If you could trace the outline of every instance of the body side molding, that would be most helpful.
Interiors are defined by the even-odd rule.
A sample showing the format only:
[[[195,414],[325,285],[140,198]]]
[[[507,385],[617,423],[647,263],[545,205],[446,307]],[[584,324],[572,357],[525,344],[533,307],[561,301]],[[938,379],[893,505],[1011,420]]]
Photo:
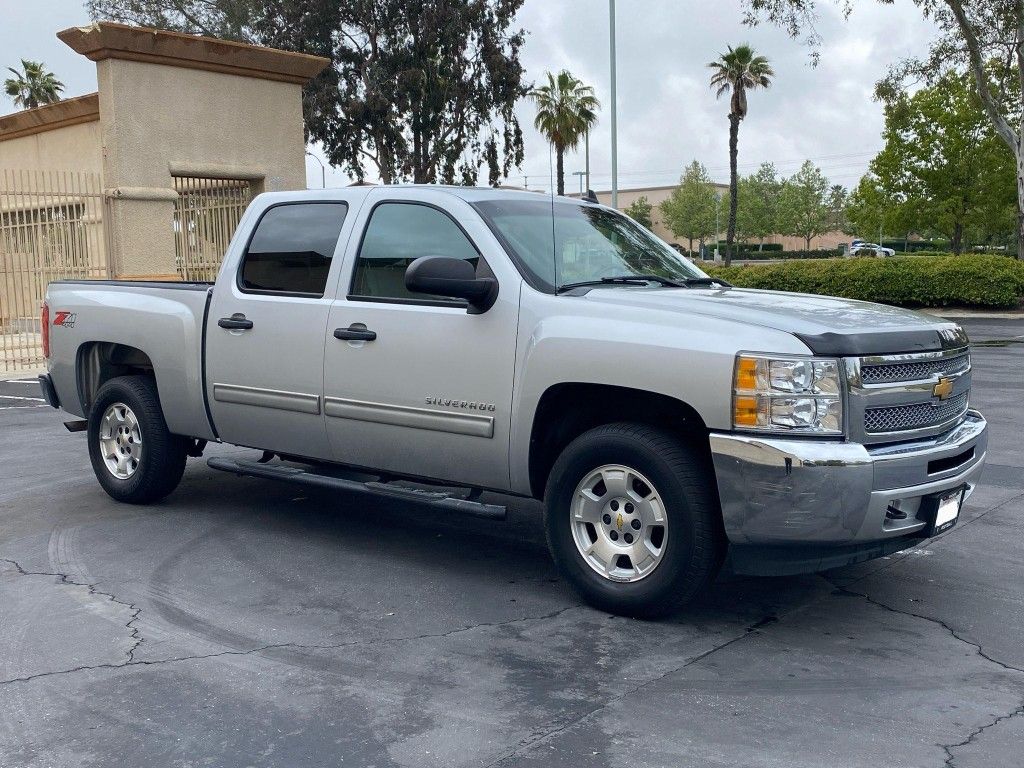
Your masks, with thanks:
[[[383,424],[489,438],[494,438],[494,417],[475,414],[449,412],[437,410],[328,397],[324,403],[324,411],[327,416]]]

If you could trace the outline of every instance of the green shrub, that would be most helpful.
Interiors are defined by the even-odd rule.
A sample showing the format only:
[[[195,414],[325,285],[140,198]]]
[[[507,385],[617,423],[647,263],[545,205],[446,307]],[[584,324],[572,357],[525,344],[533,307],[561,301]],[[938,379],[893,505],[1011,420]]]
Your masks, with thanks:
[[[789,259],[814,259],[835,258],[839,256],[840,252],[836,249],[823,249],[788,251],[784,251],[780,249],[772,252],[742,251],[733,258],[740,260],[766,260]]]
[[[722,278],[737,286],[845,297],[909,307],[971,306],[995,308],[1016,307],[1024,298],[1024,262],[1000,256],[979,255],[921,257],[915,256],[861,259],[801,260],[762,265],[745,265],[726,267],[711,264],[701,265],[708,273]]]

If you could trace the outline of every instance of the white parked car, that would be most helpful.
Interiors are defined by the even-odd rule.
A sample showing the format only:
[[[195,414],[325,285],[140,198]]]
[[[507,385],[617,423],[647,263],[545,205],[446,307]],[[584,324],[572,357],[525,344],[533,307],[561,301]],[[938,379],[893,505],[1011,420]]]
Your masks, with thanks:
[[[895,256],[896,253],[894,249],[884,247],[878,244],[871,243],[861,240],[854,240],[850,246],[850,254],[853,256],[867,256],[890,257]]]

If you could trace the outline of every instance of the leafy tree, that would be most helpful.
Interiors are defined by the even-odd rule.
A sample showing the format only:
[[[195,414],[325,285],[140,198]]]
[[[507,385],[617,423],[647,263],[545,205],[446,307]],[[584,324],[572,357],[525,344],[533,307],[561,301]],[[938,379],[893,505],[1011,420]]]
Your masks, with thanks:
[[[652,206],[646,196],[640,196],[630,205],[625,210],[626,214],[647,229],[651,229],[653,225],[652,216]]]
[[[716,217],[719,200],[718,192],[712,183],[704,166],[695,160],[684,169],[679,185],[668,198],[659,205],[664,222],[674,236],[687,238],[689,242],[689,252],[693,251],[694,239],[702,246],[706,239],[716,235]]]
[[[730,198],[725,265],[730,264],[736,232],[738,197],[738,177],[737,168],[739,123],[748,115],[747,91],[760,87],[765,88],[770,86],[774,72],[767,58],[756,54],[751,46],[744,44],[735,48],[731,47],[716,60],[707,65],[712,71],[710,82],[712,88],[716,90],[716,99],[731,91],[729,119]]]
[[[333,64],[304,90],[303,102],[308,138],[321,142],[331,163],[361,180],[373,169],[385,183],[409,180],[420,183],[474,183],[482,166],[486,165],[491,183],[496,183],[522,162],[522,133],[514,112],[515,103],[527,92],[520,55],[526,32],[515,27],[515,16],[524,0],[346,0],[89,0],[88,7],[93,17],[221,37],[329,57]]]
[[[1012,151],[1015,164],[1017,257],[1024,259],[1024,87],[1024,0],[913,0],[925,16],[935,21],[940,31],[925,58],[900,61],[879,85],[879,95],[886,96],[901,88],[907,79],[934,84],[952,72],[968,71],[973,81],[973,89],[995,134]],[[747,22],[755,24],[765,19],[780,25],[795,37],[803,35],[816,54],[821,38],[816,29],[816,0],[743,0]],[[853,0],[835,0],[848,15],[852,10]],[[888,4],[893,0],[877,0]]]
[[[811,240],[815,237],[824,234],[832,230],[832,220],[829,182],[818,167],[809,160],[804,162],[799,171],[783,183],[779,196],[779,220],[781,232],[788,235],[799,236],[805,239],[805,249],[810,250]]]
[[[837,184],[830,186],[827,198],[829,221],[829,231],[845,231],[847,227],[845,216],[845,211],[849,193],[842,185]]]
[[[15,76],[4,80],[5,93],[12,98],[16,107],[32,109],[42,105],[58,102],[64,87],[63,83],[56,79],[55,74],[46,71],[44,63],[21,59],[22,72],[12,68],[7,69]]]
[[[902,230],[893,225],[894,214],[897,208],[894,202],[883,188],[879,179],[873,173],[868,173],[860,179],[857,187],[853,189],[847,199],[844,214],[845,226],[842,230],[847,234],[864,239],[873,239],[884,231],[891,233]]]
[[[755,239],[759,241],[759,251],[766,238],[778,232],[778,196],[781,186],[775,167],[770,163],[763,163],[755,173],[739,180],[739,202],[737,213],[737,236],[742,240]]]
[[[1014,197],[1014,158],[992,128],[972,90],[967,75],[951,75],[909,96],[900,91],[888,100],[884,134],[885,146],[872,162],[871,167],[892,207],[909,229],[937,231],[949,239],[952,252],[959,253],[963,250],[965,233],[993,228]]]
[[[557,194],[564,195],[564,155],[567,150],[575,149],[597,119],[597,110],[601,107],[592,87],[585,85],[566,70],[562,70],[557,76],[548,71],[546,84],[532,90],[530,94],[536,104],[535,128],[544,135],[555,150],[556,166]]]

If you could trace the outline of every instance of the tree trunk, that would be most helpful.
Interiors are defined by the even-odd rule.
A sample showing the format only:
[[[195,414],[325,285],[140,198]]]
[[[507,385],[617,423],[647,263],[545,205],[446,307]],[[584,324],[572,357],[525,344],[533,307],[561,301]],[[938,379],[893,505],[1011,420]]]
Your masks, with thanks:
[[[691,254],[693,253],[693,239],[695,238],[690,237],[689,240],[689,245],[688,249]]]
[[[811,249],[811,242],[812,236],[806,236],[805,239],[805,251],[810,251]]]
[[[962,222],[957,222],[954,226],[953,234],[951,238],[951,249],[954,254],[959,255],[962,253],[963,226]]]
[[[556,146],[556,166],[557,194],[560,196],[564,195],[564,150],[561,146]]]
[[[729,144],[730,166],[730,198],[726,245],[725,265],[730,266],[733,252],[733,245],[735,238],[738,202],[738,173],[737,169],[738,151],[738,133],[740,118],[735,112],[729,114],[730,125]]]
[[[1024,259],[1024,119],[1021,125],[1022,137],[1018,145],[1017,158],[1017,205],[1018,209],[1017,224],[1017,259]]]

